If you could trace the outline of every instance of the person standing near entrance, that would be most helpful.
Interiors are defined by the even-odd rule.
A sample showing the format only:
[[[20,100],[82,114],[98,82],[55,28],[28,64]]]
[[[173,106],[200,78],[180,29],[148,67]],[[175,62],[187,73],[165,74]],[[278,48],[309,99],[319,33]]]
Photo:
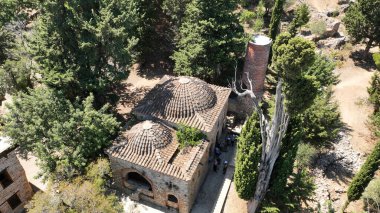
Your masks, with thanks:
[[[223,174],[225,174],[228,166],[228,161],[226,160],[224,161],[223,170]]]

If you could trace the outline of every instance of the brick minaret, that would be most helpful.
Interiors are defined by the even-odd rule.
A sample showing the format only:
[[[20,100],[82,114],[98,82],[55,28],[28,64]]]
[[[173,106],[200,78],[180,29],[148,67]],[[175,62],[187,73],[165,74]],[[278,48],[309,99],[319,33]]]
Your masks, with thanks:
[[[261,98],[264,91],[264,84],[269,57],[270,49],[272,42],[270,38],[263,35],[254,35],[251,41],[248,42],[245,59],[243,74],[243,80],[244,84],[248,87],[248,83],[247,78],[248,76],[252,80],[253,86],[253,91],[257,96]],[[250,73],[247,77],[246,73]]]

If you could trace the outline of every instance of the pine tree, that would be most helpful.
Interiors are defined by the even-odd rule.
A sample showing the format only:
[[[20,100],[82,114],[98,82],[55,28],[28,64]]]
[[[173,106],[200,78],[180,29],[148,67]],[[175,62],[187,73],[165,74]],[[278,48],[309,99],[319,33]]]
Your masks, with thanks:
[[[268,198],[280,208],[285,210],[296,211],[295,207],[299,206],[299,192],[309,196],[313,187],[309,188],[307,187],[295,193],[298,189],[292,189],[289,180],[300,178],[304,174],[300,173],[294,174],[294,171],[299,145],[306,142],[313,142],[313,145],[319,145],[335,139],[340,128],[339,113],[336,105],[330,102],[330,95],[328,88],[337,83],[337,77],[333,75],[334,64],[325,57],[315,53],[315,44],[300,37],[294,37],[289,33],[283,33],[278,35],[273,48],[273,56],[272,66],[284,80],[284,90],[287,106],[290,113],[290,121],[286,135],[283,141],[279,158],[276,162],[274,171],[271,180]],[[311,180],[304,179],[307,183]]]
[[[369,155],[364,163],[360,169],[358,173],[356,173],[350,184],[348,189],[347,192],[348,201],[352,202],[353,201],[360,199],[361,196],[365,189],[373,178],[380,165],[380,142],[377,142],[377,143],[373,150]]]
[[[0,100],[6,93],[10,93],[18,91],[25,91],[27,87],[31,87],[31,75],[30,64],[31,60],[29,60],[28,56],[25,52],[25,46],[21,45],[21,36],[16,36],[15,30],[21,31],[16,26],[15,28],[16,22],[25,22],[27,19],[27,9],[31,9],[34,5],[32,0],[8,0],[4,1],[0,1]]]
[[[304,25],[308,23],[310,19],[310,12],[308,7],[307,4],[304,3],[297,7],[294,19],[291,22],[288,30],[291,35],[294,36],[296,35],[299,28]]]
[[[51,89],[38,88],[29,91],[30,95],[21,93],[13,98],[13,103],[9,107],[9,112],[5,117],[4,134],[10,137],[12,144],[19,146],[20,152],[26,156],[29,152],[37,157],[42,171],[41,175],[58,179],[63,179],[70,178],[83,172],[85,167],[90,161],[94,157],[98,156],[102,149],[111,143],[111,136],[116,134],[119,124],[113,116],[107,113],[107,106],[102,107],[100,110],[95,110],[93,106],[94,97],[90,96],[83,101],[77,101],[73,104],[65,98],[62,94]]]
[[[237,151],[236,166],[234,176],[234,181],[236,185],[236,189],[239,197],[243,199],[248,200],[253,196],[255,191],[258,175],[258,165],[260,160],[261,154],[261,140],[260,129],[258,119],[258,115],[255,111],[250,117],[245,124],[241,134],[238,139],[238,146]]]
[[[349,35],[351,36],[354,43],[366,42],[365,54],[368,54],[371,47],[375,46],[380,44],[380,0],[358,0],[350,6],[344,17],[343,21],[347,30]]]
[[[137,36],[140,17],[136,7],[136,1],[132,0],[104,0],[100,1],[92,0],[88,1],[83,0],[75,1],[70,0],[60,1],[49,0],[40,2],[39,7],[41,14],[38,20],[32,44],[33,51],[32,52],[40,68],[43,83],[51,87],[56,88],[65,92],[66,96],[72,99],[77,96],[84,97],[88,96],[90,92],[93,92],[98,102],[103,103],[105,95],[123,79],[127,76],[129,67],[135,55],[134,48],[138,41]]]
[[[176,50],[172,57],[175,63],[174,72],[179,75],[187,75],[199,77],[205,80],[211,81],[215,81],[221,73],[232,69],[237,58],[240,57],[244,50],[243,35],[243,29],[238,20],[237,14],[233,13],[236,6],[235,1],[227,0],[193,0],[188,4],[180,31],[179,39]],[[227,75],[224,72],[224,77]]]

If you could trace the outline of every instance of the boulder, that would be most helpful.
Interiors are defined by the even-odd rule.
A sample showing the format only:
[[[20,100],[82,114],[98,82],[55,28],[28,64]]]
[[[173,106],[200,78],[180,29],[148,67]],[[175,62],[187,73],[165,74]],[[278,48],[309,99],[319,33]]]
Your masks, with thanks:
[[[346,41],[346,37],[340,37],[338,38],[329,38],[325,40],[320,40],[317,45],[320,47],[324,47],[334,49],[338,49],[343,45],[344,45]]]
[[[338,32],[340,25],[341,22],[339,21],[333,21],[335,22],[327,23],[326,31],[321,35],[321,38],[325,38],[332,37],[337,33],[338,33]]]

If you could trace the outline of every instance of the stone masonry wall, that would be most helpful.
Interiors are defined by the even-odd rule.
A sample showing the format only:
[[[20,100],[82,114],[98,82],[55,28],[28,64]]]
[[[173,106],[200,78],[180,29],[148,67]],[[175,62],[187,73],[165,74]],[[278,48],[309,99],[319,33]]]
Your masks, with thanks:
[[[154,203],[158,205],[166,207],[168,203],[168,194],[174,195],[178,200],[178,208],[181,213],[187,213],[190,211],[189,200],[193,199],[190,198],[188,193],[189,189],[189,185],[188,182],[172,177],[132,163],[110,156],[111,166],[116,187],[123,192],[129,192],[125,186],[124,182],[126,175],[130,172],[136,172],[144,177],[151,183],[153,194],[153,196],[143,196],[149,193],[142,193],[141,199]]]
[[[111,167],[116,187],[123,192],[130,192],[132,186],[126,186],[124,181],[129,172],[137,172],[147,180],[152,185],[152,192],[142,189],[139,198],[151,202],[164,207],[169,206],[178,208],[180,213],[189,213],[195,200],[199,190],[207,174],[208,168],[209,147],[205,147],[207,151],[203,155],[197,168],[190,181],[186,181],[167,175],[158,172],[129,162],[121,159],[110,156]],[[178,204],[168,201],[168,194],[174,195],[178,200]]]
[[[26,177],[25,172],[19,161],[16,156],[15,151],[13,150],[5,156],[0,159],[0,171],[7,169],[8,174],[9,174],[13,181],[13,183],[4,189],[0,183],[0,212],[4,212],[9,213],[13,212],[17,213],[22,212],[24,208],[23,208],[26,203],[32,198],[33,192],[31,187]],[[16,194],[16,192],[22,203],[15,209],[13,211],[7,202],[8,198]]]
[[[208,146],[207,148],[207,152],[203,157],[200,162],[200,164],[197,169],[194,173],[190,184],[189,185],[189,202],[190,210],[193,205],[195,201],[199,191],[206,177],[207,173],[209,170],[211,164],[209,162],[209,157]]]

